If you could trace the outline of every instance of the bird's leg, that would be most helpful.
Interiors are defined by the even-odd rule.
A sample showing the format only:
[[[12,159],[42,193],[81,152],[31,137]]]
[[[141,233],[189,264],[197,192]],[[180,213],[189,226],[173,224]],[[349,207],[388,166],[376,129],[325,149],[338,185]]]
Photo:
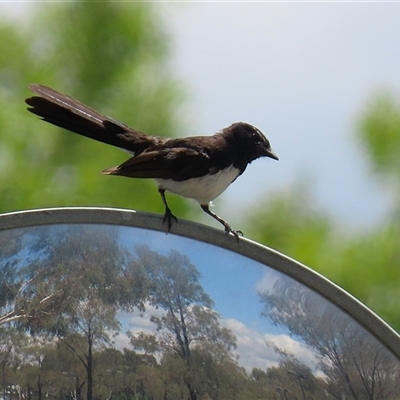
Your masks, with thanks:
[[[234,230],[230,224],[229,224],[224,220],[216,214],[209,209],[209,205],[200,204],[200,205],[204,212],[205,212],[224,226],[226,234],[230,233],[233,234],[239,241],[239,236],[243,236],[243,232],[239,230]]]
[[[172,224],[172,219],[174,219],[178,224],[178,220],[172,213],[172,212],[167,203],[165,193],[165,189],[161,189],[159,188],[158,190],[160,194],[165,207],[165,212],[163,220],[163,224],[167,221],[168,231],[170,231]]]

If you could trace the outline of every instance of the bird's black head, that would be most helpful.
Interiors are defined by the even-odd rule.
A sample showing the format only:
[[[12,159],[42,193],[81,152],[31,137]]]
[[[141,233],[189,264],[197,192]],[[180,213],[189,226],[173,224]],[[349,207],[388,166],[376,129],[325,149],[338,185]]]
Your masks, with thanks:
[[[278,157],[272,152],[269,140],[264,136],[260,130],[250,124],[242,122],[237,122],[225,129],[232,134],[241,154],[245,157],[246,161],[249,163],[258,158],[263,157],[267,157],[278,160]]]

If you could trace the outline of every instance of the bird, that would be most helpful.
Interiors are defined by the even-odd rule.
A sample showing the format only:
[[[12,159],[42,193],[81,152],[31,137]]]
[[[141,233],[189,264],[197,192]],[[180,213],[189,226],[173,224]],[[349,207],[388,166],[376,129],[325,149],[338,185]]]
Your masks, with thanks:
[[[41,84],[29,84],[28,87],[35,95],[25,100],[29,111],[47,122],[91,139],[120,148],[130,153],[131,157],[120,165],[102,170],[102,174],[139,178],[152,178],[156,182],[165,210],[163,220],[170,232],[173,221],[179,222],[168,205],[165,193],[167,191],[198,202],[202,210],[221,224],[227,234],[233,234],[237,239],[243,235],[242,231],[236,230],[227,222],[210,209],[211,202],[227,189],[246,169],[251,162],[263,156],[278,160],[277,155],[273,152],[269,141],[258,128],[246,122],[236,122],[210,136],[191,136],[183,138],[173,138],[149,135],[129,127],[123,123],[103,115],[72,97]]]

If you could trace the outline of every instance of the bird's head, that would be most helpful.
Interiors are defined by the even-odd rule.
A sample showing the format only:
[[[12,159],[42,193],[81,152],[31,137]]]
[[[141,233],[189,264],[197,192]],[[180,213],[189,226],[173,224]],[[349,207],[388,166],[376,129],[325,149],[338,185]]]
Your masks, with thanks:
[[[236,142],[240,147],[240,151],[249,163],[258,158],[263,157],[268,157],[277,160],[279,160],[277,156],[272,152],[271,146],[269,140],[263,135],[261,131],[252,125],[247,123],[242,122],[238,122],[233,124],[226,129],[231,132]]]

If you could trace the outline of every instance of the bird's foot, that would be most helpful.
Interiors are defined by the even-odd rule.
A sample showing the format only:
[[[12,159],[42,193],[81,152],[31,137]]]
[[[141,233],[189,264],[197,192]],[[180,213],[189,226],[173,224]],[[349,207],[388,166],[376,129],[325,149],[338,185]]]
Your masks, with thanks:
[[[171,229],[172,224],[172,220],[174,220],[177,224],[178,222],[177,216],[176,218],[175,215],[174,216],[169,208],[166,208],[163,220],[163,224],[167,223],[167,227],[169,232]]]
[[[243,237],[243,232],[240,230],[235,230],[228,224],[227,224],[223,226],[225,226],[225,230],[226,234],[231,234],[236,237],[237,241],[239,241],[239,239],[242,235]]]
[[[204,212],[205,212],[224,226],[226,234],[231,234],[236,237],[236,238],[239,243],[239,240],[240,236],[243,236],[243,232],[239,230],[234,230],[231,225],[209,209],[209,205],[207,204],[200,204],[200,205]]]

